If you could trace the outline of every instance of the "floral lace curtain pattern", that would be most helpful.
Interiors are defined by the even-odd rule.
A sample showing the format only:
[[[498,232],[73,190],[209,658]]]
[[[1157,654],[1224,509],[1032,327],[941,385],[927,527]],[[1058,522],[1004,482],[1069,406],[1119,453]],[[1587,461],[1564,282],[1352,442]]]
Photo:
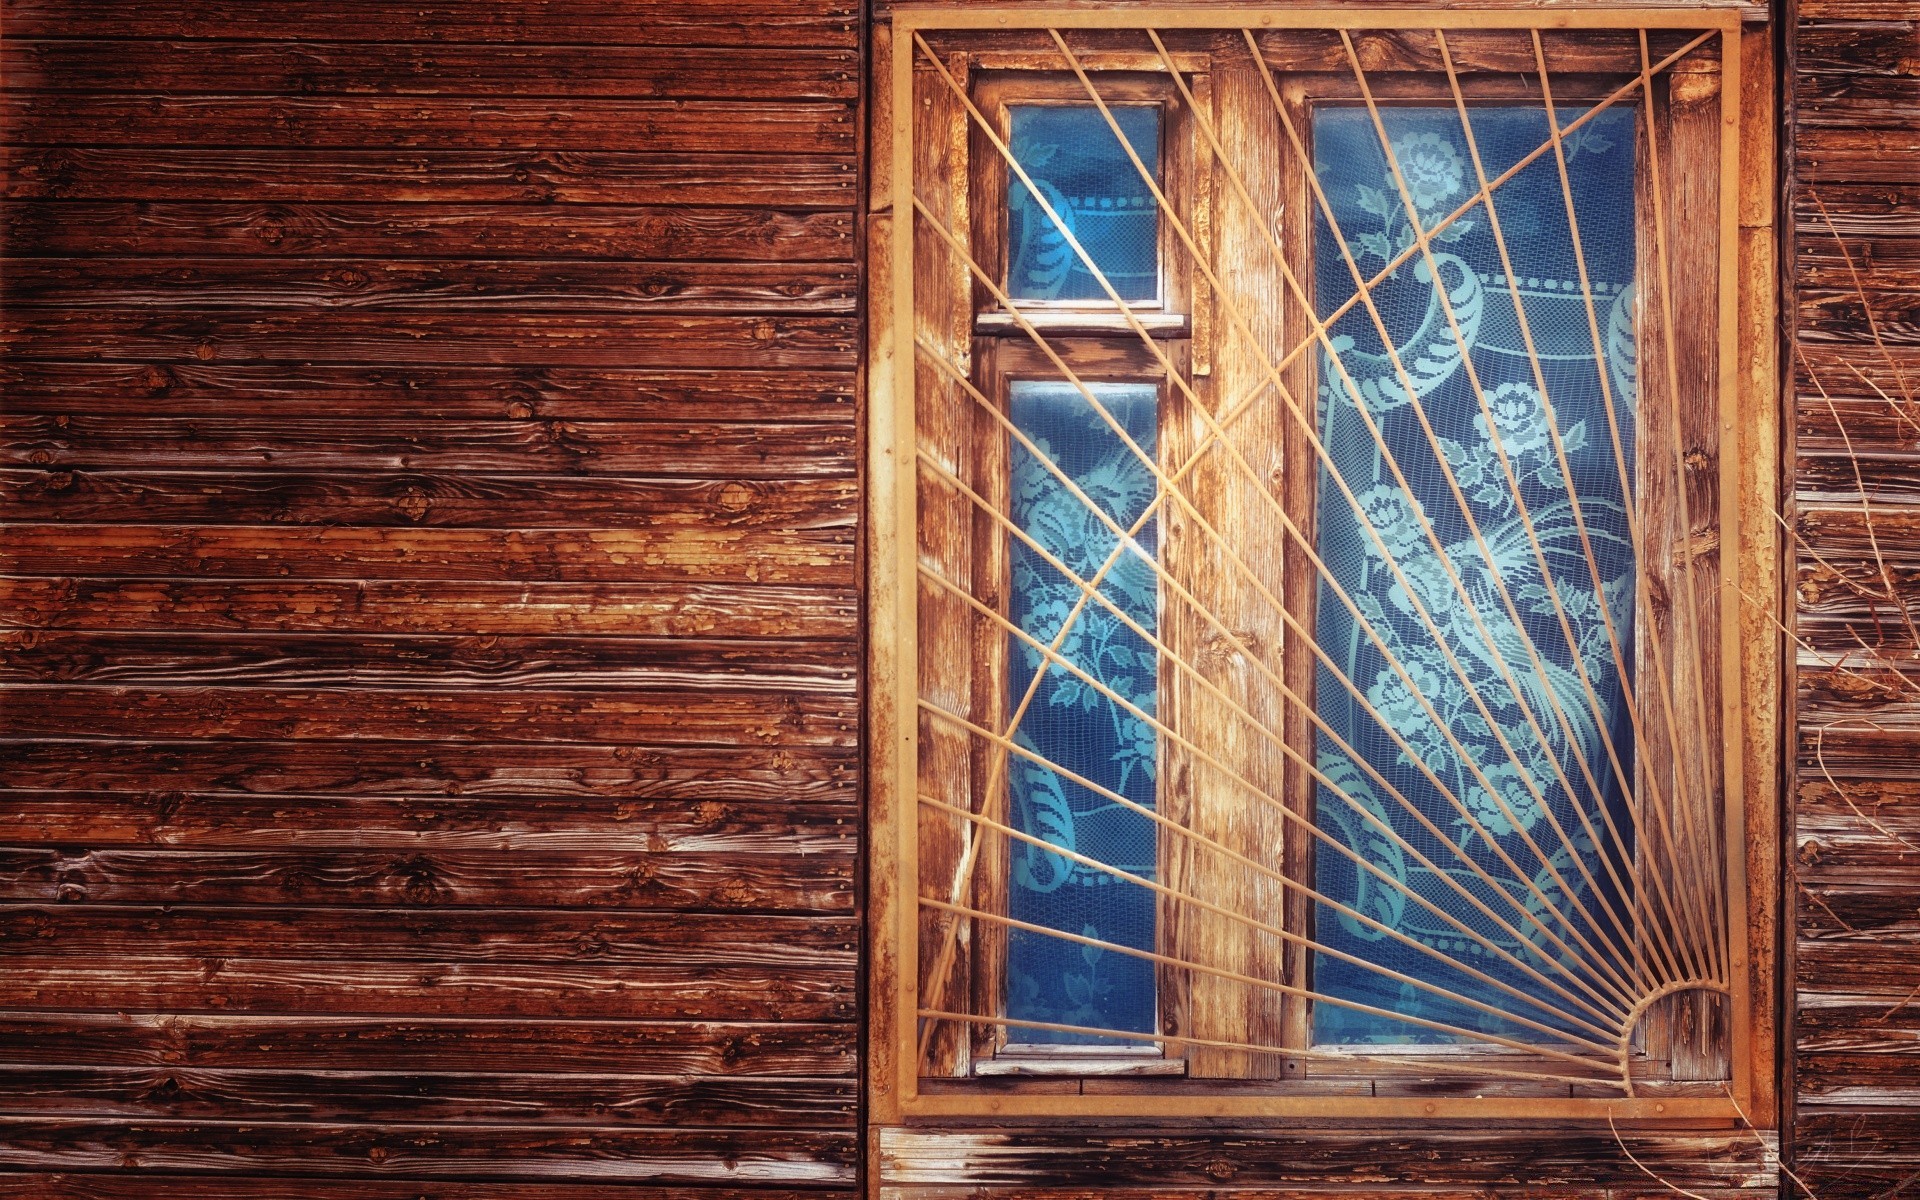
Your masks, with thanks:
[[[1431,236],[1439,288],[1423,255],[1414,254],[1373,291],[1381,325],[1359,304],[1332,325],[1334,355],[1321,354],[1318,421],[1334,470],[1322,469],[1316,538],[1331,575],[1318,586],[1317,641],[1367,699],[1363,705],[1321,666],[1316,708],[1353,754],[1321,735],[1317,764],[1351,800],[1321,786],[1316,820],[1407,888],[1399,892],[1334,853],[1317,856],[1317,887],[1391,929],[1471,964],[1536,999],[1532,1008],[1325,905],[1315,935],[1327,946],[1563,1029],[1563,1006],[1487,947],[1535,964],[1569,957],[1539,926],[1602,945],[1614,915],[1630,919],[1620,882],[1630,867],[1604,832],[1632,785],[1633,739],[1625,708],[1634,639],[1636,564],[1629,535],[1635,413],[1635,111],[1624,107],[1604,112],[1568,138],[1566,162],[1602,344],[1597,354],[1556,162],[1544,155],[1494,192],[1497,216],[1516,270],[1508,278],[1483,204]],[[1380,113],[1413,215],[1365,108],[1320,108],[1313,121],[1315,169],[1359,273],[1369,277],[1415,242],[1414,218],[1428,229],[1478,188],[1457,108],[1384,108]],[[1537,1042],[1542,1033],[1319,953],[1314,986],[1323,993],[1446,1024]],[[1538,105],[1471,109],[1472,131],[1490,177],[1549,139],[1547,112]],[[1318,1043],[1388,1043],[1449,1039],[1419,1026],[1330,1004],[1314,1006]],[[1316,306],[1324,319],[1357,291],[1340,239],[1322,215],[1315,245]],[[1367,825],[1362,807],[1426,856],[1429,867]],[[1429,829],[1381,790],[1376,771],[1431,821]],[[1474,931],[1470,939],[1407,896],[1411,891]],[[1490,921],[1462,890],[1509,920]],[[1363,525],[1333,474],[1365,509]],[[1617,819],[1631,856],[1631,820]],[[1485,410],[1465,367],[1477,373]]]
[[[1010,389],[1010,418],[1049,461],[1014,446],[1011,513],[1016,524],[1079,579],[1098,582],[1099,595],[1151,634],[1157,627],[1156,524],[1148,520],[1128,544],[1066,487],[1064,475],[1120,529],[1134,529],[1156,494],[1156,480],[1141,458],[1156,453],[1159,391],[1152,385],[1092,384],[1087,388],[1133,441],[1136,451],[1094,410],[1077,387],[1064,383],[1015,382]],[[1045,658],[1024,638],[1011,638],[1012,705],[1026,705],[1014,741],[1043,759],[1149,810],[1156,804],[1157,737],[1145,720],[1157,711],[1158,661],[1148,642],[1031,547],[1014,543],[1011,618],[1018,628],[1101,686]],[[1007,1013],[1013,1020],[1152,1033],[1156,1014],[1153,966],[1147,960],[1016,928],[1009,933]],[[1155,897],[1150,889],[1026,843],[1013,843],[1008,914],[1018,920],[1147,951],[1155,949]],[[1031,760],[1016,758],[1008,765],[1014,826],[1042,841],[1148,879],[1157,877],[1155,826],[1148,817]],[[1088,1035],[1025,1028],[1015,1030],[1016,1041],[1094,1042]]]

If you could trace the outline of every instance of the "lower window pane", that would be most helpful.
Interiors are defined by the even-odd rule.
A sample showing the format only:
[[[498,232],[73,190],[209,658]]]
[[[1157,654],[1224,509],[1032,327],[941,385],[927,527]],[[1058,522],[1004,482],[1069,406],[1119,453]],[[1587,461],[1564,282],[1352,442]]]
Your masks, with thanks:
[[[1517,278],[1508,280],[1484,206],[1434,235],[1434,257],[1462,338],[1454,333],[1424,257],[1416,251],[1373,290],[1398,369],[1364,304],[1334,323],[1339,358],[1321,360],[1320,420],[1323,442],[1364,517],[1323,467],[1317,513],[1318,546],[1335,582],[1320,584],[1316,638],[1364,700],[1322,665],[1316,709],[1353,752],[1322,735],[1317,761],[1334,783],[1315,798],[1318,824],[1380,873],[1324,848],[1317,856],[1317,887],[1353,911],[1319,907],[1316,934],[1326,945],[1446,990],[1451,998],[1321,953],[1314,984],[1322,993],[1448,1026],[1452,1032],[1324,1002],[1315,1005],[1314,1037],[1325,1044],[1458,1040],[1472,1031],[1533,1043],[1566,1026],[1566,1004],[1517,962],[1580,992],[1572,977],[1595,979],[1634,923],[1622,882],[1631,876],[1632,828],[1623,811],[1635,767],[1625,697],[1633,682],[1636,570],[1627,515],[1633,492],[1635,388],[1635,112],[1623,107],[1602,112],[1567,142],[1567,164],[1605,364],[1599,367],[1558,168],[1549,151],[1493,193]],[[1396,181],[1366,108],[1321,108],[1313,121],[1315,168],[1362,276],[1370,278],[1415,241],[1407,201],[1429,229],[1475,194],[1477,179],[1456,108],[1387,108],[1381,116],[1403,179]],[[1490,178],[1550,138],[1541,106],[1473,109],[1473,132]],[[1324,318],[1357,292],[1342,244],[1323,217],[1316,242],[1316,305]],[[1461,356],[1464,339],[1481,387],[1476,394]],[[1514,991],[1477,979],[1453,963],[1485,973]]]
[[[1138,454],[1071,384],[1015,381],[1010,388],[1010,418],[1059,472],[1017,444],[1013,447],[1011,491],[1013,520],[1076,578],[1099,582],[1098,593],[1114,607],[1084,600],[1080,586],[1032,548],[1015,541],[1010,616],[1017,626],[1085,674],[1051,663],[1023,639],[1012,639],[1008,716],[1020,715],[1014,740],[1040,758],[1097,786],[1092,789],[1030,759],[1012,757],[1008,770],[1013,825],[1037,838],[1144,878],[1156,878],[1157,832],[1151,819],[1113,797],[1153,810],[1158,772],[1155,733],[1140,716],[1156,713],[1158,662],[1153,648],[1115,613],[1114,608],[1149,633],[1157,629],[1156,523],[1149,518],[1126,544],[1101,517],[1131,531],[1150,508],[1157,487],[1142,457],[1156,454],[1158,393],[1153,385],[1090,384],[1088,390],[1138,449]],[[1142,1032],[1155,1030],[1154,965],[1135,956],[1017,929],[1009,932],[1006,1015],[1015,1020]],[[1122,946],[1152,951],[1155,940],[1155,895],[1150,889],[1023,842],[1011,844],[1010,915],[1015,919]],[[1015,1041],[1087,1043],[1098,1037],[1013,1027],[1008,1035]]]

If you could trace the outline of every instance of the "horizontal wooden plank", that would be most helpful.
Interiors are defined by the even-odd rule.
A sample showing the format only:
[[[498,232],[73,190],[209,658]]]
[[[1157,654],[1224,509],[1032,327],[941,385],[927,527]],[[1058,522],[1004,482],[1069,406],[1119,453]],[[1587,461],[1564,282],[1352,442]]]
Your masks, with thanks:
[[[167,791],[32,790],[0,788],[0,844],[88,848],[135,847],[201,850],[271,849],[544,852],[642,849],[666,853],[849,853],[857,831],[858,814],[853,795],[818,797],[802,787],[777,800],[551,798],[512,795],[388,797],[277,795],[264,797]]]
[[[1824,1112],[1843,1106],[1870,1108],[1920,1104],[1920,1005],[1847,992],[1802,990],[1795,996],[1795,1087],[1798,1098]]]
[[[1920,506],[1880,503],[1863,511],[1859,505],[1804,505],[1798,525],[1804,546],[1832,562],[1843,563],[1849,559],[1883,563],[1891,568],[1903,570],[1920,564]]]
[[[263,955],[310,962],[484,964],[599,966],[624,977],[627,970],[682,968],[692,978],[716,967],[791,967],[796,981],[813,980],[822,987],[852,982],[859,926],[851,916],[563,911],[524,908],[407,910],[329,907],[233,908],[170,904],[164,907],[90,904],[0,904],[0,959],[98,959],[103,970],[122,957],[225,959]],[[638,849],[633,840],[612,839],[608,851]]]
[[[301,1072],[159,1068],[84,1068],[60,1067],[0,1067],[0,1112],[95,1118],[325,1121],[331,1123],[438,1122],[608,1126],[842,1128],[852,1124],[858,1084],[853,1079],[823,1080],[471,1073]]]
[[[825,589],[758,585],[477,583],[395,583],[304,580],[296,590],[280,582],[72,578],[18,579],[0,577],[0,628],[85,629],[164,632],[329,633],[690,637],[789,637],[811,641],[857,637],[857,598],[851,588]]]
[[[240,365],[0,361],[0,382],[12,413],[123,415],[137,418],[215,416],[228,420],[247,418],[409,420],[427,426],[439,421],[516,419],[609,420],[697,424],[720,422],[821,422],[853,426],[852,370],[758,371],[619,368],[462,366],[361,368],[302,364]]]
[[[511,203],[775,208],[790,211],[854,207],[857,169],[852,156],[773,154],[644,154],[605,152],[561,152],[523,147],[509,151],[455,150],[249,150],[117,147],[0,148],[0,198],[19,200],[292,203]]]
[[[1906,291],[1881,290],[1876,279],[1869,290],[1804,288],[1799,293],[1795,311],[1797,335],[1804,340],[1820,339],[1866,346],[1870,351],[1883,345],[1909,348],[1920,344],[1920,290]]]
[[[856,51],[738,47],[717,48],[599,45],[586,57],[577,46],[387,43],[312,40],[269,42],[233,40],[12,40],[0,53],[0,61],[12,88],[27,91],[317,96],[350,94],[769,100],[850,100],[856,98],[861,67]]]
[[[1813,126],[1797,131],[1792,164],[1797,179],[1818,185],[1833,182],[1907,184],[1913,183],[1911,165],[1915,152],[1920,150],[1920,129],[1863,129]],[[1904,0],[1889,0],[1900,5]]]
[[[768,207],[641,206],[637,203],[577,205],[197,202],[143,203],[32,200],[0,202],[0,232],[15,256],[335,257],[482,259],[596,259],[614,261],[852,262],[852,214],[835,210],[790,212]]]
[[[8,264],[4,294],[11,305],[86,308],[376,309],[431,312],[521,311],[744,313],[851,313],[858,285],[851,263],[795,263],[440,261],[341,259],[17,259]]]
[[[1876,293],[1897,290],[1910,292],[1920,288],[1920,236],[1848,237],[1837,243],[1826,230],[1800,232],[1796,247],[1796,259],[1801,287],[1814,291],[1817,302],[1829,306],[1833,302],[1819,297],[1822,292],[1852,297],[1857,304],[1861,287],[1869,287]]]
[[[423,365],[566,364],[621,367],[655,361],[664,367],[852,368],[858,331],[850,318],[817,316],[729,317],[589,314],[500,314],[449,316],[349,311],[262,314],[77,312],[69,310],[7,310],[0,314],[0,342],[11,355],[60,360],[94,357],[175,362],[296,363],[407,363]]]
[[[0,1172],[0,1200],[151,1200],[154,1195],[192,1196],[195,1200],[607,1200],[605,1183],[520,1182],[342,1179],[262,1176],[241,1172],[175,1174],[143,1170],[104,1174]],[[744,1187],[700,1187],[698,1200],[853,1200],[853,1191],[749,1185]],[[670,1185],[661,1187],[622,1184],[618,1200],[688,1200],[687,1189]]]
[[[530,0],[503,11],[476,10],[455,0],[427,0],[399,12],[379,0],[289,0],[266,8],[239,0],[207,0],[188,11],[132,11],[112,0],[8,0],[3,10],[11,38],[313,39],[322,41],[564,43],[579,45],[853,47],[859,9],[843,0],[765,0],[748,12],[725,0]]]
[[[1862,1200],[1896,1194],[1920,1172],[1920,1112],[1900,1105],[1865,1111],[1858,1106],[1841,1105],[1828,1109],[1810,1101],[1797,1106],[1792,1134],[1795,1170],[1822,1200]]]
[[[0,1011],[0,1045],[9,1061],[152,1068],[466,1072],[475,1071],[649,1075],[848,1076],[856,1073],[855,1028],[851,1023],[812,1023],[585,1021],[562,1016],[535,1020],[497,1020],[419,1015],[396,1019],[325,1016],[169,1013],[49,1013]]]
[[[110,961],[79,956],[19,955],[7,958],[9,972],[0,979],[0,1005],[23,1008],[124,1010],[128,1009],[405,1015],[446,1012],[482,1017],[536,1017],[562,1013],[581,1018],[849,1020],[854,1016],[852,970],[745,966],[655,966],[535,963],[316,961],[272,957],[271,946],[245,946],[221,956],[124,955]]]
[[[341,1179],[265,1177],[242,1172],[175,1174],[143,1170],[112,1174],[0,1173],[0,1200],[150,1200],[155,1194],[191,1196],[196,1200],[607,1200],[606,1184],[557,1181],[515,1182]],[[749,1185],[745,1187],[701,1187],[698,1200],[852,1200],[856,1192]],[[685,1188],[621,1185],[620,1200],[688,1200]]]
[[[1794,76],[1795,118],[1798,128],[1831,127],[1859,129],[1880,128],[1897,130],[1911,126],[1915,102],[1920,102],[1920,70],[1898,71],[1869,69],[1875,63],[1899,65],[1902,58],[1869,40],[1862,50],[1862,69],[1841,72],[1801,71]],[[1911,26],[1905,33],[1910,55],[1915,36]],[[1907,66],[1920,66],[1909,58]]]
[[[10,91],[0,103],[10,142],[21,145],[135,145],[177,147],[282,148],[519,149],[530,145],[559,151],[734,152],[763,149],[786,153],[847,154],[856,149],[855,107],[849,102],[613,99],[408,96],[200,96]]]
[[[12,736],[62,736],[78,730],[99,730],[121,738],[233,737],[238,738],[358,737],[436,742],[633,741],[673,745],[853,745],[857,709],[850,695],[803,693],[734,693],[670,687],[622,692],[493,691],[486,689],[393,692],[361,689],[225,687],[151,688],[14,684],[0,723]]]
[[[852,697],[858,656],[854,643],[745,640],[652,639],[611,636],[588,639],[467,636],[161,634],[51,630],[0,632],[0,686],[19,684],[106,685],[136,687],[220,687],[438,689],[474,688],[502,694],[524,690],[579,691],[687,689]]]
[[[107,518],[188,522],[198,510],[223,523],[248,523],[248,510],[275,512],[274,492],[297,509],[304,484],[314,523],[337,521],[362,505],[417,523],[441,507],[451,523],[513,527],[516,507],[531,517],[516,527],[631,525],[636,509],[675,508],[706,491],[719,498],[710,517],[716,525],[738,524],[746,511],[764,506],[771,512],[816,506],[834,487],[805,477],[854,475],[854,430],[820,423],[577,421],[500,416],[480,421],[322,420],[272,414],[250,419],[37,415],[0,415],[0,465],[53,469],[10,473],[0,480],[9,500],[30,513],[36,500],[59,512],[68,500],[83,511],[92,503],[129,505]],[[545,503],[527,485],[485,478],[506,475],[680,475],[730,478],[728,484],[629,483],[588,485],[576,480],[551,481],[563,491]],[[207,470],[254,472],[253,477],[188,476],[171,483],[147,472],[203,472]],[[289,472],[344,470],[359,478],[287,477]],[[368,480],[363,472],[439,472]],[[776,491],[789,485],[808,495],[785,501]],[[156,515],[144,519],[135,512],[150,502]],[[169,498],[187,502],[175,517]],[[272,520],[303,520],[282,510]],[[265,506],[246,497],[265,492]],[[235,512],[220,517],[228,500]]]
[[[427,444],[421,457],[441,462],[417,463],[435,474],[393,473],[381,469],[378,432],[357,444],[337,425],[342,444],[302,450],[296,438],[249,437],[244,430],[233,432],[231,461],[238,466],[245,452],[239,447],[262,444],[285,448],[287,459],[314,461],[332,454],[330,474],[280,474],[243,469],[231,474],[203,470],[162,471],[159,474],[82,470],[0,470],[0,495],[15,520],[87,523],[557,529],[610,529],[661,526],[699,530],[803,529],[823,518],[830,526],[837,510],[850,511],[856,503],[851,480],[810,480],[792,475],[825,475],[826,462],[785,476],[767,469],[767,478],[738,477],[708,484],[695,481],[557,477],[548,474],[467,475],[457,460],[465,452],[473,458],[489,457],[481,446],[494,443],[496,464],[511,455],[516,440],[529,444],[535,467],[542,452],[536,425],[530,437],[487,436],[489,426],[451,426],[439,447]],[[754,444],[752,427],[725,427],[704,464],[695,451],[689,474],[725,466],[729,442]],[[644,465],[630,448],[602,427],[580,440],[590,446],[596,435],[614,443],[607,452],[588,456],[594,470],[618,470],[612,460],[628,459],[629,468]],[[797,434],[812,431],[824,458],[838,448],[851,472],[851,434],[825,433],[816,425],[788,427]],[[202,467],[222,448],[220,438],[194,442],[177,433],[191,466]],[[367,451],[372,474],[341,474],[356,451]],[[13,442],[15,460],[36,455],[57,455],[42,445],[33,451]],[[407,457],[398,422],[389,457]],[[169,457],[164,451],[153,454],[151,466],[165,468]],[[99,457],[139,457],[132,442],[123,453]],[[777,443],[783,431],[761,429]],[[71,452],[71,458],[89,457],[94,451]],[[491,428],[517,432],[505,421]],[[805,454],[794,436],[793,455]],[[281,449],[262,452],[280,461]]]
[[[771,854],[646,851],[616,853],[571,851],[361,850],[218,851],[180,850],[58,850],[41,847],[0,848],[0,898],[20,902],[269,905],[309,904],[429,908],[521,906],[684,911],[847,912],[852,908],[855,859],[851,846],[841,855],[790,848]],[[551,1015],[572,1010],[551,1009],[529,1015]]]
[[[700,803],[849,803],[856,794],[856,755],[850,746],[745,746],[716,749],[619,743],[596,745],[480,744],[302,740],[247,743],[194,739],[155,743],[104,743],[78,735],[56,740],[0,740],[0,774],[9,786],[28,789],[152,793],[163,802],[169,793],[263,797],[291,795],[323,798],[323,806],[354,798],[498,797],[683,802],[692,813]]]
[[[0,1198],[30,1197],[34,1200],[148,1200],[155,1195],[191,1195],[197,1200],[459,1200],[603,1200],[608,1195],[606,1183],[583,1183],[562,1177],[540,1181],[496,1182],[426,1180],[402,1177],[374,1180],[358,1176],[331,1178],[263,1175],[254,1170],[222,1170],[218,1173],[137,1170],[104,1175],[67,1171],[10,1171],[0,1177]],[[703,1183],[693,1194],[684,1186],[620,1183],[619,1200],[685,1200],[691,1194],[704,1200],[854,1200],[858,1193],[848,1190],[760,1183],[718,1187]]]
[[[1792,33],[1800,75],[1920,75],[1920,24],[1910,20],[1867,24],[1855,22],[1822,23],[1802,20]]]
[[[1920,720],[1905,719],[1904,715],[1880,714],[1870,721],[1830,716],[1802,723],[1797,735],[1796,758],[1802,776],[1833,776],[1846,782],[1863,779],[1904,780],[1920,779],[1920,757],[1912,752],[1913,743],[1920,734]]]
[[[376,1128],[285,1122],[252,1123],[138,1122],[0,1117],[0,1166],[13,1170],[107,1170],[135,1161],[148,1170],[231,1171],[399,1178],[422,1176],[444,1180],[569,1178],[608,1183],[695,1184],[753,1182],[851,1186],[858,1156],[852,1131],[556,1129],[477,1125],[396,1125]]]
[[[621,582],[668,579],[853,586],[853,513],[839,524],[784,530],[633,529],[584,531],[172,526],[17,525],[0,530],[0,551],[14,575],[68,575],[354,579]]]
[[[1636,1194],[1644,1179],[1609,1130],[1544,1124],[1526,1134],[1455,1125],[1401,1129],[1385,1140],[1373,1129],[1298,1128],[1208,1133],[1119,1126],[1092,1135],[1047,1129],[914,1127],[877,1130],[880,1172],[892,1185],[990,1188],[1194,1188],[1225,1195],[1258,1188],[1288,1189],[1328,1180],[1356,1180],[1384,1193],[1405,1187],[1486,1186],[1490,1178],[1529,1194],[1592,1194],[1599,1188],[1623,1187]],[[1633,1154],[1674,1185],[1748,1189],[1771,1194],[1776,1182],[1764,1145],[1750,1133],[1675,1132],[1656,1138],[1627,1138]]]
[[[1920,355],[1913,347],[1891,344],[1877,346],[1826,339],[1805,339],[1796,346],[1793,386],[1802,406],[1810,408],[1823,391],[1834,398],[1848,397],[1885,402],[1890,398],[1907,407],[1909,395],[1920,401]]]

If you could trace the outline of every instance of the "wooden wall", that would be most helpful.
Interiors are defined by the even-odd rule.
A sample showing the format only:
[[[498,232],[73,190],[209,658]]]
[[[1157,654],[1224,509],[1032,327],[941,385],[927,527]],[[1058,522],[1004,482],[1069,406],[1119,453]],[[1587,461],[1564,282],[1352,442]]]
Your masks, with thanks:
[[[0,613],[0,1197],[390,1198],[785,1197],[847,1193],[856,1178],[856,201],[861,23],[850,0],[519,0],[508,4],[367,0],[6,0],[4,203],[4,589]]]
[[[1795,1104],[1789,1139],[1794,1167],[1822,1200],[1908,1195],[1920,1180],[1920,686],[1913,621],[1920,618],[1920,244],[1920,7],[1911,0],[1800,0],[1791,38],[1793,272],[1798,295],[1789,313],[1796,351],[1799,626],[1806,641],[1799,680],[1798,788],[1792,860],[1797,965],[1790,982]]]

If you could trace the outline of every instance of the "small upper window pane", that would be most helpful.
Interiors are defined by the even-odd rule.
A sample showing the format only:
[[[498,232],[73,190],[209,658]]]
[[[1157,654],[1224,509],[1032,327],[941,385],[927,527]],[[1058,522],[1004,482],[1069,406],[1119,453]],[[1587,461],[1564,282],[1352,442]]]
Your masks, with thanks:
[[[1121,299],[1129,303],[1154,302],[1159,296],[1156,201],[1099,108],[1088,105],[1010,105],[1011,151],[1060,219]],[[1009,171],[1008,220],[1008,294],[1017,301],[1110,301],[1107,291],[1017,174]],[[1115,105],[1108,108],[1137,155],[1159,183],[1161,110],[1156,105]]]

